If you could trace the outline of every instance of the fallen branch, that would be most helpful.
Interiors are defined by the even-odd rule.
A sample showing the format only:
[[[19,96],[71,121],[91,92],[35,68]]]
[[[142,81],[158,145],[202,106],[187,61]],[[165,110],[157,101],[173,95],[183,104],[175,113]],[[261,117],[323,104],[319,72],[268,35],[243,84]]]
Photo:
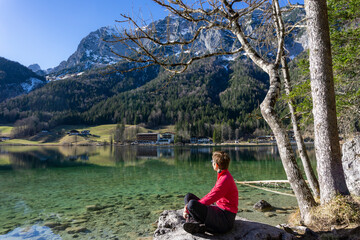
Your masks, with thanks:
[[[290,194],[277,191],[271,190],[267,188],[260,187],[249,184],[250,183],[270,183],[268,182],[277,183],[288,183],[288,181],[286,180],[277,180],[273,181],[245,181],[239,182],[241,181],[235,181],[239,184],[240,184],[255,188],[270,192],[282,195],[294,197],[296,196],[294,194]]]
[[[289,181],[287,180],[262,180],[260,181],[237,181],[237,183],[242,184],[259,184],[266,183],[264,184],[275,183],[289,183]]]

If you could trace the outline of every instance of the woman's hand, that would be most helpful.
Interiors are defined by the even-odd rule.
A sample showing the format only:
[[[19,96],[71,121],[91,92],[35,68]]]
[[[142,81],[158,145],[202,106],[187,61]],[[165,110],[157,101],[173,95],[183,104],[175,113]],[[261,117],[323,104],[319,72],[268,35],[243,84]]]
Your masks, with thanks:
[[[186,204],[183,211],[183,216],[186,220],[189,216],[189,213],[187,208],[187,204]]]

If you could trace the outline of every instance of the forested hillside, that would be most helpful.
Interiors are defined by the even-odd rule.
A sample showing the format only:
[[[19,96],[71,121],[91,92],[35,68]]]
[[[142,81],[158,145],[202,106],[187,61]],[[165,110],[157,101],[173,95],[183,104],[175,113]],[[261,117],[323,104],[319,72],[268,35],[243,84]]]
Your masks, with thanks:
[[[267,76],[244,58],[231,62],[214,58],[209,61],[199,61],[185,73],[174,77],[156,67],[150,68],[140,71],[121,74],[110,69],[97,69],[73,78],[51,82],[42,88],[34,91],[27,95],[17,97],[0,104],[0,119],[7,123],[36,116],[39,123],[46,122],[43,126],[54,127],[61,124],[99,124],[125,122],[138,124],[143,123],[150,127],[166,124],[177,124],[178,128],[185,129],[196,135],[211,135],[216,124],[225,126],[228,130],[227,138],[235,136],[236,128],[239,134],[251,133],[260,125],[249,114],[256,110],[264,95],[267,87]],[[123,65],[119,65],[117,69],[126,67]]]
[[[143,124],[149,127],[155,127],[159,125],[176,124],[176,129],[189,135],[208,136],[221,132],[223,139],[233,139],[267,127],[259,112],[259,105],[262,101],[268,88],[268,76],[243,56],[227,57],[215,57],[195,62],[185,73],[174,76],[156,66],[132,72],[120,72],[135,66],[124,62],[111,65],[116,59],[111,58],[110,45],[103,42],[101,38],[109,38],[115,31],[107,28],[103,28],[91,33],[81,41],[77,50],[66,62],[54,69],[48,77],[51,81],[44,85],[45,80],[19,64],[0,58],[0,123],[35,126],[35,132],[45,128],[51,128],[63,124],[99,124],[116,123]],[[345,12],[341,8],[343,1],[329,1],[329,11],[337,95],[337,104],[340,122],[340,130],[345,133],[359,129],[359,84],[357,80],[359,73],[359,49],[357,40],[359,36],[357,5],[352,0],[349,8]],[[302,120],[303,126],[312,131],[312,105],[308,72],[308,63],[306,51],[298,55],[307,45],[305,31],[294,31],[286,41],[286,47],[289,52],[292,84],[294,89],[290,97],[295,99],[297,111]],[[155,22],[156,27],[165,35],[166,23],[169,22],[174,31],[172,36],[175,40],[182,34],[190,34],[194,30],[178,19],[168,18]],[[222,32],[206,32],[195,45],[197,50],[206,52],[214,50],[214,41],[220,41],[224,36]],[[303,10],[297,9],[286,14],[286,21],[294,22],[305,15]],[[277,103],[285,124],[289,123],[285,101]],[[253,28],[257,23],[258,13],[254,12],[247,21]],[[228,48],[233,45],[233,39],[225,38]],[[125,51],[123,46],[118,46],[117,50]],[[167,52],[175,56],[177,52]],[[33,81],[36,77],[40,82]]]
[[[0,56],[0,102],[8,98],[14,97],[21,94],[27,93],[32,90],[39,87],[43,86],[45,83],[45,78],[42,77],[36,74],[24,66],[16,62],[8,60]]]

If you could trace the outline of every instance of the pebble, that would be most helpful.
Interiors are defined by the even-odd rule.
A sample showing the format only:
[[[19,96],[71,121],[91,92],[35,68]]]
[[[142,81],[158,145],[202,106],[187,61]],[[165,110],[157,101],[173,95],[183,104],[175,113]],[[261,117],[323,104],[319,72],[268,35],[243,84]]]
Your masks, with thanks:
[[[251,210],[246,208],[242,208],[237,211],[239,212],[254,212]]]
[[[265,215],[264,216],[268,217],[272,217],[277,216],[275,213],[267,212],[263,214]]]
[[[6,228],[1,230],[0,231],[0,235],[2,235],[6,234],[12,230],[11,228]]]
[[[239,197],[239,200],[249,200],[251,198],[243,197]]]
[[[123,226],[127,225],[127,223],[120,221],[121,222],[117,222],[116,221],[115,226]]]
[[[98,204],[94,204],[96,205],[89,205],[85,207],[87,211],[97,211],[103,209],[103,207]]]
[[[88,221],[87,219],[77,219],[72,222],[74,224],[79,224],[84,223]]]
[[[80,227],[82,226],[78,227],[69,227],[64,230],[69,234],[78,233],[87,231],[88,230],[84,227]]]
[[[66,223],[62,224],[53,228],[55,230],[61,231],[66,229],[66,228],[70,227],[70,224],[69,223]]]
[[[130,205],[126,206],[124,206],[125,211],[126,210],[130,210],[134,209],[134,207]]]
[[[44,226],[51,228],[53,228],[60,225],[60,223],[54,222],[46,222],[45,221]]]

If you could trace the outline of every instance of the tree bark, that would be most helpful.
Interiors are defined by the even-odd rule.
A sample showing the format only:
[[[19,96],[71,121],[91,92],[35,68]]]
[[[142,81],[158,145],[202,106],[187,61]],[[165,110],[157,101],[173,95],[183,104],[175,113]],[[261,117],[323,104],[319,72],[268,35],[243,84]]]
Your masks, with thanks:
[[[297,199],[302,219],[307,223],[311,222],[310,215],[310,209],[317,205],[308,186],[305,181],[297,164],[291,144],[285,129],[282,125],[280,120],[274,108],[280,92],[280,79],[277,67],[273,65],[267,69],[270,79],[270,86],[267,94],[260,106],[262,115],[269,125],[274,133],[282,162],[288,179]]]
[[[333,76],[331,51],[328,20],[326,0],[305,0],[305,7],[307,18],[307,26],[309,38],[310,54],[310,68],[311,88],[313,103],[314,126],[315,142],[315,149],[317,161],[317,168],[320,186],[321,202],[323,204],[334,198],[337,194],[349,194],[346,184],[342,166],[336,114],[336,109]]]
[[[288,102],[289,112],[290,110],[292,124],[296,141],[297,146],[299,153],[304,169],[307,178],[310,186],[316,198],[320,198],[319,184],[313,169],[310,162],[304,142],[300,129],[294,107],[294,103],[292,99],[289,99]],[[286,95],[289,96],[291,91],[290,77],[289,70],[285,56],[283,55],[281,59],[282,70],[284,79],[284,83]]]
[[[261,58],[255,50],[246,39],[245,35],[237,22],[234,22],[232,31],[237,37],[248,57],[257,65],[266,72],[268,73],[270,80],[270,85],[266,96],[260,106],[262,115],[269,125],[275,136],[283,166],[290,184],[296,196],[300,211],[302,220],[306,223],[311,222],[310,209],[317,205],[308,186],[305,181],[296,162],[295,156],[285,129],[282,125],[280,120],[275,110],[275,105],[279,96],[281,85],[278,67],[278,60],[280,63],[280,57],[282,53],[284,38],[284,30],[278,3],[276,0],[273,4],[274,17],[275,16],[274,22],[277,22],[276,29],[278,35],[279,47],[277,59],[274,63],[270,63]]]

